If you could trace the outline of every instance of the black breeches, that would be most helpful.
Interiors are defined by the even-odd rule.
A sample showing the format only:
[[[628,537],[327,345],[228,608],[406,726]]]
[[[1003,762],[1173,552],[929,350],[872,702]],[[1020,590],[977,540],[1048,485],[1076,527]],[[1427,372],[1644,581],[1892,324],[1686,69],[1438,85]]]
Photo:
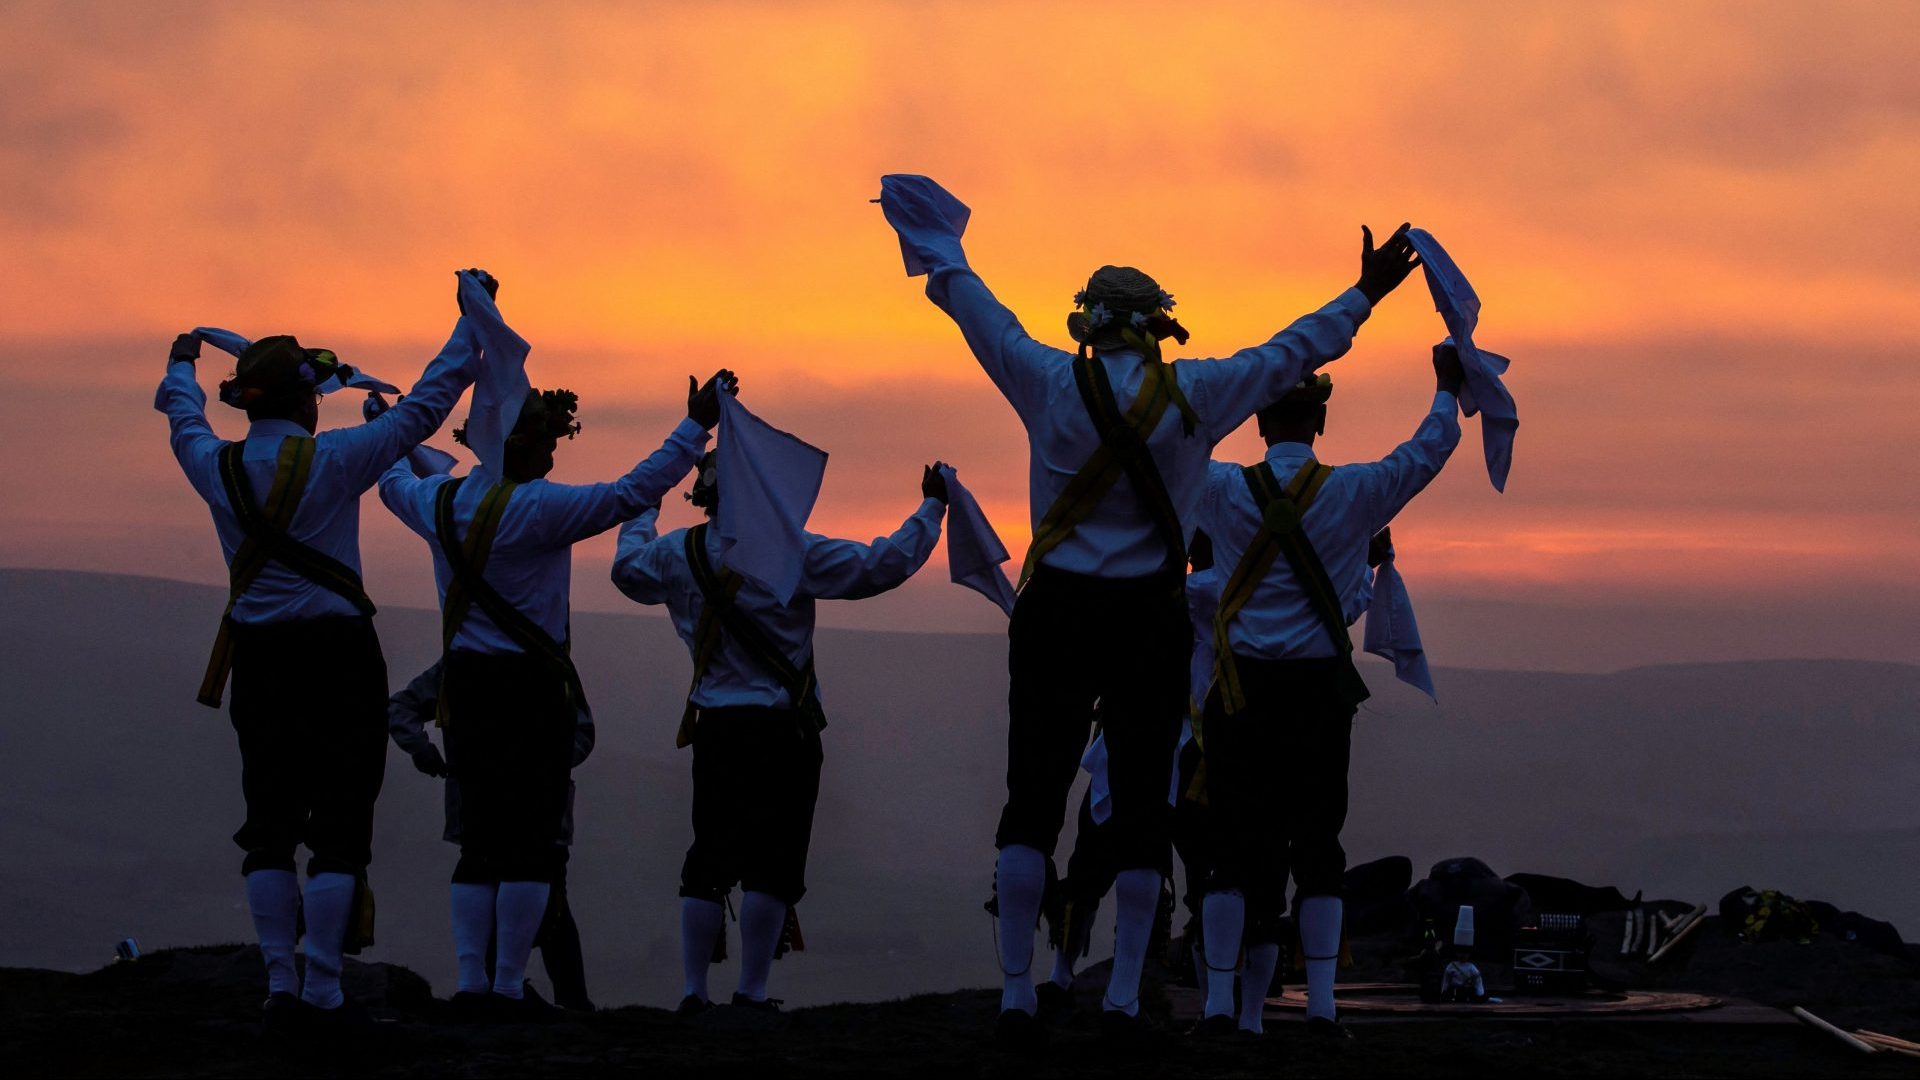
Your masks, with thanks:
[[[1068,797],[1098,704],[1108,752],[1113,815],[1101,828],[1111,831],[1112,871],[1166,866],[1170,848],[1170,814],[1166,796],[1180,724],[1186,705],[1192,639],[1181,581],[1177,576],[1118,580],[1092,578],[1041,567],[1021,593],[1009,629],[1008,797],[996,836],[996,846],[1025,845],[1052,855],[1063,827]]]
[[[1350,742],[1354,710],[1345,659],[1267,661],[1235,657],[1248,704],[1238,713],[1227,715],[1217,690],[1209,699],[1204,723],[1211,863],[1208,891],[1238,889],[1246,896],[1251,943],[1265,938],[1286,908],[1286,884],[1291,875],[1301,896],[1340,894],[1346,856],[1339,838],[1347,813]]]
[[[360,874],[370,862],[374,807],[385,777],[387,668],[370,618],[351,616],[235,628],[230,715],[239,743],[247,820],[232,839],[246,852],[241,871],[295,868],[295,849],[304,843],[310,851],[308,874],[328,872]]]
[[[559,881],[567,854],[560,841],[567,805],[576,708],[568,698],[565,681],[545,661],[527,654],[485,654],[456,650],[447,655],[444,684],[448,713],[444,739],[449,772],[459,785],[461,855],[453,874],[454,882]]]
[[[799,712],[760,707],[702,709],[693,733],[693,841],[683,862],[681,896],[719,901],[738,883],[746,891],[766,893],[793,906],[805,894],[805,871],[823,758],[818,732],[803,731]]]

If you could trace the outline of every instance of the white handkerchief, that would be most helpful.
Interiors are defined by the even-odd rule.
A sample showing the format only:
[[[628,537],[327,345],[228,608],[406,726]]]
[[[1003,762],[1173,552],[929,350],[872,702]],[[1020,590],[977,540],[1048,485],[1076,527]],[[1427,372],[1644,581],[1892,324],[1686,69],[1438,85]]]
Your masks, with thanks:
[[[1112,815],[1112,798],[1108,767],[1108,755],[1103,735],[1096,736],[1083,755],[1079,766],[1089,774],[1090,780],[1088,791],[1091,817],[1096,824],[1104,824]]]
[[[480,345],[482,356],[465,430],[467,443],[483,467],[488,467],[495,476],[504,475],[504,444],[516,424],[531,389],[524,367],[531,345],[506,325],[496,305],[476,275],[460,272],[459,289],[466,318]]]
[[[799,584],[806,542],[805,527],[823,481],[828,454],[754,416],[732,394],[720,394],[721,412],[716,459],[720,497],[715,526],[725,566],[769,590],[782,605],[790,602]]]
[[[1367,609],[1364,642],[1365,651],[1393,662],[1398,679],[1421,690],[1438,702],[1406,586],[1389,553],[1376,570],[1372,586],[1371,604]]]
[[[926,274],[929,269],[913,247],[912,238],[938,243],[955,244],[964,233],[970,218],[970,208],[929,178],[910,174],[890,174],[882,178],[882,208],[887,220],[899,234],[905,272],[910,277]]]
[[[951,581],[984,594],[1011,617],[1016,597],[1014,588],[1000,566],[1011,557],[971,493],[958,481],[956,471],[949,465],[941,469],[948,490],[948,553]]]
[[[1505,357],[1480,351],[1472,340],[1482,304],[1469,282],[1438,241],[1423,229],[1409,229],[1408,237],[1422,261],[1427,283],[1437,308],[1460,355],[1466,378],[1461,398],[1462,411],[1470,417],[1480,412],[1484,454],[1491,482],[1497,490],[1503,491],[1511,463],[1513,442],[1518,423],[1515,403],[1500,378],[1511,364]]]
[[[324,396],[347,388],[354,388],[389,393],[398,393],[398,387],[342,363],[338,372],[317,384],[315,389]],[[251,341],[232,331],[213,327],[197,327],[192,333],[206,343],[237,357],[251,345]]]

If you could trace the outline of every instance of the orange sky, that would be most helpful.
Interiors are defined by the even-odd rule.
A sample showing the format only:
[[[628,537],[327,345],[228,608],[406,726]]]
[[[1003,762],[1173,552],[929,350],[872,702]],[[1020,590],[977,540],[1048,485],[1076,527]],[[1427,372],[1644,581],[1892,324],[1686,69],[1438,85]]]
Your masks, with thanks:
[[[901,263],[871,196],[887,170],[933,174],[975,209],[967,241],[974,264],[1038,337],[1061,344],[1070,295],[1100,262],[1139,264],[1179,296],[1193,355],[1220,355],[1266,335],[1352,282],[1360,221],[1386,228],[1410,218],[1445,241],[1484,297],[1483,343],[1510,356],[1523,422],[1508,494],[1489,491],[1472,427],[1456,463],[1396,527],[1408,575],[1424,593],[1680,598],[1766,590],[1865,590],[1920,579],[1920,268],[1910,247],[1920,221],[1920,8],[1907,5],[1140,5],[1108,4],[270,5],[8,4],[0,7],[0,392],[10,491],[0,511],[0,561],[220,578],[204,514],[164,453],[164,423],[146,407],[172,333],[199,323],[299,335],[401,383],[411,379],[452,320],[452,268],[479,263],[501,276],[507,315],[534,344],[533,380],[580,390],[586,434],[564,450],[560,479],[598,479],[652,446],[672,419],[688,372],[737,367],[756,410],[834,453],[816,529],[870,537],[910,510],[921,460],[955,461],[1015,548],[1026,541],[1024,449],[1016,422]],[[1444,332],[1418,280],[1388,300],[1339,365],[1328,460],[1377,457],[1414,427],[1431,390],[1426,348]],[[421,597],[425,554],[367,503],[369,580]],[[611,551],[604,539],[582,554],[583,578]],[[1257,452],[1244,432],[1222,454]]]

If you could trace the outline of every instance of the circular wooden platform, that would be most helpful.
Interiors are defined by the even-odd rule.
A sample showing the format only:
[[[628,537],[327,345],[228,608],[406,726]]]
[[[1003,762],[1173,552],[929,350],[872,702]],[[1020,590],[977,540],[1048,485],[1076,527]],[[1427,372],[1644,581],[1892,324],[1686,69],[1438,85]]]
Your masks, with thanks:
[[[1356,983],[1336,986],[1336,1001],[1341,1013],[1392,1013],[1436,1016],[1545,1017],[1567,1017],[1696,1011],[1715,1008],[1722,1004],[1721,999],[1696,993],[1631,990],[1618,993],[1591,992],[1577,996],[1529,995],[1503,996],[1500,1003],[1431,1003],[1420,1000],[1417,986],[1409,983]],[[1306,1001],[1304,988],[1290,988],[1267,1001],[1269,1007],[1291,1010],[1305,1010]]]

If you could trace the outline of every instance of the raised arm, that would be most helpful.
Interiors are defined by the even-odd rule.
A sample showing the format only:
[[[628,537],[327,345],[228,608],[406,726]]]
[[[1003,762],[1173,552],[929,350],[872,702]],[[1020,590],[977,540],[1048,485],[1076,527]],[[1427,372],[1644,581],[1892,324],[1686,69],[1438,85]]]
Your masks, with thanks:
[[[379,495],[384,505],[408,528],[431,543],[437,542],[433,511],[435,497],[440,484],[447,481],[444,475],[416,476],[406,459],[393,463],[379,479]]]
[[[1434,350],[1437,389],[1430,412],[1423,417],[1413,436],[1377,463],[1344,467],[1357,470],[1362,481],[1371,530],[1377,532],[1388,525],[1396,514],[1436,476],[1461,440],[1461,427],[1458,414],[1458,397],[1462,376],[1459,356],[1452,345],[1439,345]]]
[[[892,535],[867,543],[811,536],[804,556],[800,592],[820,599],[858,599],[877,595],[901,585],[925,564],[937,542],[946,505],[944,480],[932,466],[922,480],[923,502]]]
[[[540,488],[541,503],[525,534],[535,546],[564,546],[594,536],[654,506],[684,478],[698,460],[710,436],[700,424],[690,418],[680,422],[662,446],[640,462],[617,481],[586,485],[547,484]]]
[[[897,231],[902,245],[927,275],[926,295],[956,322],[973,354],[992,381],[1025,420],[1044,405],[1044,365],[1061,361],[1066,354],[1031,339],[1013,313],[997,300],[979,276],[968,265],[951,208],[960,204],[926,177],[892,175],[883,178],[881,204],[887,220]]]
[[[542,503],[528,528],[527,537],[536,546],[560,546],[591,537],[635,516],[658,502],[687,475],[699,458],[720,416],[720,394],[738,394],[739,381],[731,370],[720,369],[702,386],[690,375],[686,417],[662,446],[616,482],[590,485],[545,485],[541,490]]]
[[[156,392],[154,407],[168,418],[172,451],[191,485],[204,499],[213,500],[219,487],[216,456],[223,442],[214,434],[205,416],[206,395],[198,383],[195,362],[199,356],[200,342],[192,333],[177,335],[170,351],[165,374]]]
[[[1224,360],[1184,365],[1195,385],[1189,396],[1207,425],[1210,440],[1218,444],[1256,411],[1275,401],[1304,378],[1347,352],[1360,325],[1365,322],[1374,307],[1420,264],[1407,237],[1408,225],[1404,224],[1376,250],[1370,230],[1364,224],[1360,274],[1355,285],[1312,314],[1300,318],[1260,346],[1245,349]]]
[[[647,508],[621,528],[612,569],[612,580],[622,593],[642,604],[657,605],[667,603],[669,579],[673,569],[676,544],[670,539],[659,538],[657,531],[658,505]]]
[[[361,426],[329,430],[319,436],[340,453],[352,490],[363,491],[374,484],[389,467],[438,429],[476,374],[477,341],[465,317],[461,318],[438,355],[431,361],[414,387],[400,402]]]

